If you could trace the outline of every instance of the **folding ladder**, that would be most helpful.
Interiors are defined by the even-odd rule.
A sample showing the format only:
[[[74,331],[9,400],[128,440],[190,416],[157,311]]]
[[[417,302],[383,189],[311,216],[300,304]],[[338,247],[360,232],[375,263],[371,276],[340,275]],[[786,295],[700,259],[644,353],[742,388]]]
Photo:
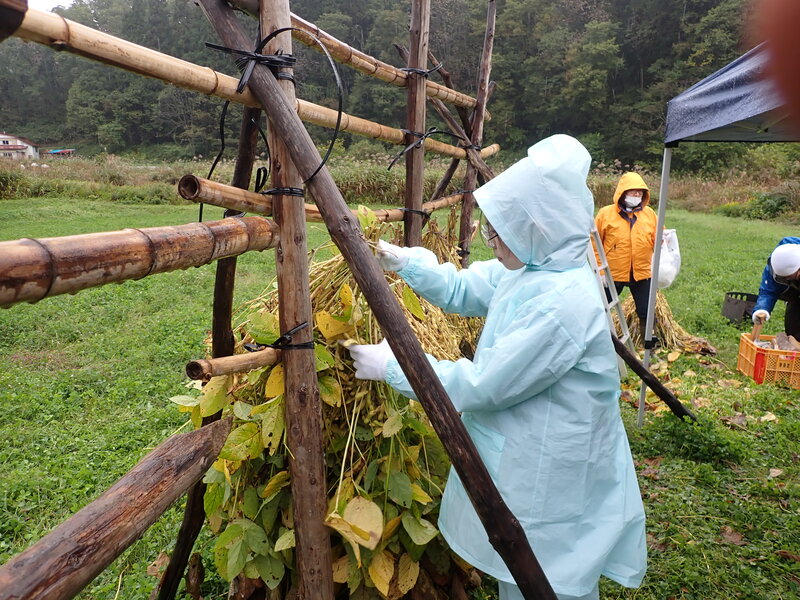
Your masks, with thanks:
[[[599,263],[594,251],[593,245],[590,241],[587,249],[588,261],[596,276],[611,334],[617,335],[617,330],[612,315],[612,310],[616,311],[618,319],[620,335],[617,336],[620,341],[628,347],[631,351],[635,352],[629,329],[624,314],[610,271],[600,236],[596,227],[592,223],[591,237],[599,257]],[[618,356],[618,363],[621,377],[627,373],[624,361]],[[606,294],[606,287],[609,291],[610,301]]]

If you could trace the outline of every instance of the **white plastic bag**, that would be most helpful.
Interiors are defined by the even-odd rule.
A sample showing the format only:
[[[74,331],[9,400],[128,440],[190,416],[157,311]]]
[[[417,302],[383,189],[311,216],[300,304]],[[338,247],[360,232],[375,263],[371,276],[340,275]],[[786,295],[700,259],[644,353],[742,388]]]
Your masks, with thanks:
[[[679,272],[681,264],[681,259],[677,234],[675,229],[663,229],[662,244],[659,263],[658,276],[658,288],[664,288],[668,287],[673,283]]]

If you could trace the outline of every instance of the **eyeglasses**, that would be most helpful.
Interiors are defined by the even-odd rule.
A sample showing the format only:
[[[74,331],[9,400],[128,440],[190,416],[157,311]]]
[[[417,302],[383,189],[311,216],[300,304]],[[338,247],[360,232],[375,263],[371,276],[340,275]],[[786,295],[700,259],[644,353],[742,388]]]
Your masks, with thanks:
[[[480,228],[481,234],[487,246],[488,247],[493,249],[496,248],[496,242],[493,240],[498,237],[498,233],[493,229],[486,223],[482,223]]]

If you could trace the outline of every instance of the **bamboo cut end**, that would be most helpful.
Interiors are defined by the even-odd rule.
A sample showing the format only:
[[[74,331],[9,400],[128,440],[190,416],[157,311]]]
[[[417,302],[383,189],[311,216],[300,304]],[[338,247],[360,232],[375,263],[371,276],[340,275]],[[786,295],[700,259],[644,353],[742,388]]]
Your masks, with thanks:
[[[200,184],[197,177],[191,174],[187,174],[180,179],[178,185],[178,191],[180,196],[188,200],[194,200],[198,197],[200,189]]]

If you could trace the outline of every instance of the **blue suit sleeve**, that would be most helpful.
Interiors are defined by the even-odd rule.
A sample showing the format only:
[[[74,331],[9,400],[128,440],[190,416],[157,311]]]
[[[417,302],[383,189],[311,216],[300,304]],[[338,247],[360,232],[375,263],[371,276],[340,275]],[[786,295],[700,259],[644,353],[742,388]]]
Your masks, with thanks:
[[[458,411],[485,411],[502,410],[529,399],[545,390],[556,382],[582,358],[585,342],[577,337],[580,327],[565,326],[563,310],[539,298],[537,304],[551,307],[542,309],[525,302],[517,311],[518,316],[506,330],[497,332],[494,345],[478,349],[474,362],[467,359],[455,361],[440,361],[428,356],[433,368]],[[396,360],[390,360],[387,373],[387,382],[404,395],[415,397]]]
[[[489,304],[496,288],[497,282],[505,271],[505,267],[496,260],[473,263],[468,269],[457,270],[454,264],[448,263],[440,264],[435,254],[423,247],[415,247],[410,254],[408,263],[398,274],[418,293],[431,303],[450,313],[455,313],[465,316],[486,316]]]

